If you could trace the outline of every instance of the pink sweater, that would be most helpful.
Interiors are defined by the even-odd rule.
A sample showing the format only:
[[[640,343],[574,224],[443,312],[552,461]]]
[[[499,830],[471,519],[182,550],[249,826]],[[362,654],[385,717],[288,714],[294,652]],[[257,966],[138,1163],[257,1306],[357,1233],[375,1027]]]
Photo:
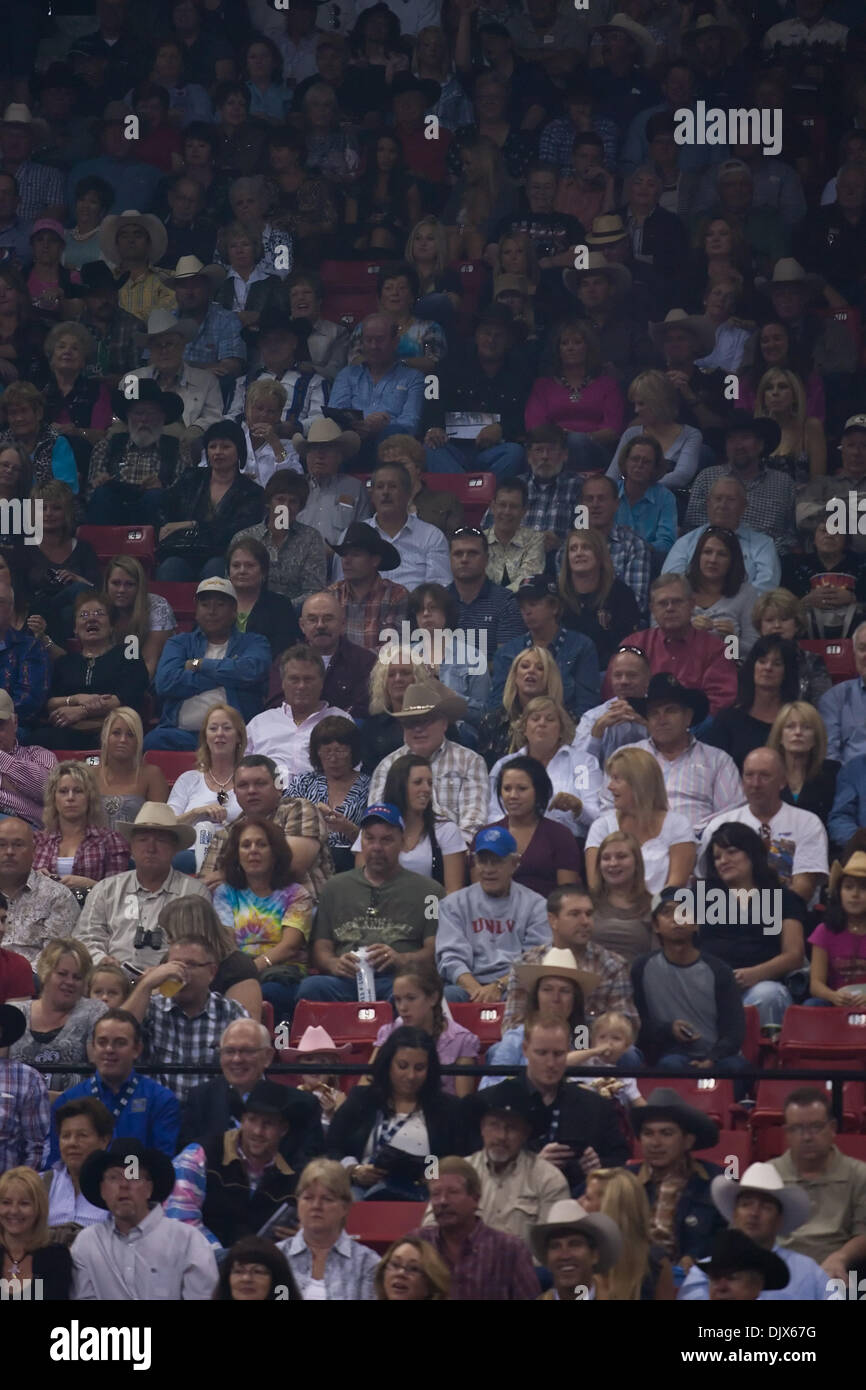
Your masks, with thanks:
[[[608,429],[620,433],[623,427],[625,406],[620,387],[614,378],[602,375],[593,379],[584,390],[578,402],[571,401],[569,391],[553,378],[539,378],[534,383],[525,408],[525,425],[530,430],[542,424],[554,423],[567,431],[590,434],[602,429]]]

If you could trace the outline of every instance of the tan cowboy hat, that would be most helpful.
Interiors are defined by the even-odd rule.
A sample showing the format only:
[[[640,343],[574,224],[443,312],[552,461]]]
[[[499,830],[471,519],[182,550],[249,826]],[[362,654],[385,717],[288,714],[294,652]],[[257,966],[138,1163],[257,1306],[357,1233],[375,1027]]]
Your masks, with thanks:
[[[34,117],[29,107],[23,103],[10,103],[4,111],[1,124],[8,125],[26,126],[30,129],[35,143],[42,143],[48,138],[50,131],[48,123],[40,117]]]
[[[531,1249],[539,1264],[544,1265],[546,1260],[547,1242],[555,1235],[571,1233],[583,1235],[598,1252],[597,1270],[602,1274],[618,1262],[623,1250],[623,1242],[620,1229],[611,1218],[602,1213],[588,1213],[576,1200],[569,1198],[554,1202],[548,1213],[546,1221],[530,1226],[529,1237]]]
[[[337,1056],[351,1049],[352,1043],[337,1045],[324,1027],[311,1025],[306,1028],[297,1046],[285,1049],[284,1056],[303,1057],[312,1054],[330,1054]]]
[[[430,677],[407,686],[404,696],[402,710],[393,712],[393,717],[403,720],[425,716],[438,716],[452,721],[462,719],[467,712],[467,701],[435,678]]]
[[[795,258],[787,257],[779,259],[774,265],[772,278],[761,277],[755,278],[755,287],[768,296],[775,285],[800,285],[805,290],[816,291],[825,283],[822,276],[812,273],[808,273]]]
[[[674,308],[667,313],[664,321],[649,324],[649,334],[655,346],[662,349],[667,327],[673,325],[687,330],[694,336],[697,347],[696,357],[708,356],[715,346],[715,331],[709,319],[705,315],[691,314],[680,308]]]
[[[682,33],[682,47],[685,53],[691,53],[695,46],[695,41],[700,35],[709,31],[718,31],[723,37],[725,42],[726,56],[728,62],[742,50],[743,40],[739,31],[734,25],[717,18],[713,15],[705,13],[699,16],[696,22]]]
[[[540,963],[536,964],[523,963],[515,965],[515,975],[517,984],[527,991],[538,981],[546,977],[552,977],[568,979],[578,984],[586,997],[598,987],[601,979],[598,975],[580,969],[572,950],[555,948],[548,950]]]
[[[156,308],[149,315],[146,322],[146,330],[144,335],[148,339],[168,333],[178,334],[188,342],[198,333],[198,325],[189,319],[179,319],[174,317],[171,312],[163,308]]]
[[[836,860],[831,867],[828,886],[829,893],[833,894],[838,890],[842,877],[847,876],[859,878],[866,878],[866,851],[855,851],[844,865],[840,860]]]
[[[564,270],[562,277],[564,286],[569,293],[577,296],[581,277],[589,273],[601,273],[606,274],[611,283],[611,290],[619,295],[625,295],[632,288],[632,274],[625,265],[608,262],[600,251],[591,251],[588,256],[586,266],[581,270],[570,268]]]
[[[786,1186],[776,1168],[771,1163],[755,1162],[748,1167],[739,1181],[723,1175],[715,1177],[711,1184],[711,1195],[714,1204],[729,1223],[733,1218],[738,1196],[744,1192],[757,1192],[770,1197],[778,1203],[783,1213],[783,1219],[779,1234],[788,1235],[806,1222],[809,1218],[811,1207],[810,1199],[802,1188],[793,1185]]]
[[[204,266],[197,256],[190,255],[180,257],[174,269],[159,269],[158,273],[165,283],[170,285],[177,281],[189,280],[198,276],[203,276],[212,282],[214,286],[220,283],[225,279],[227,272],[223,267],[215,264]]]
[[[310,445],[319,444],[335,445],[342,450],[344,459],[354,456],[361,448],[361,439],[355,431],[342,430],[336,421],[321,415],[311,422],[306,438],[302,433],[295,434],[292,439],[292,443],[300,458],[305,458]]]
[[[601,215],[593,219],[590,232],[586,236],[585,241],[588,246],[601,246],[610,245],[625,239],[627,235],[627,230],[621,216],[617,213]]]
[[[531,283],[527,276],[523,275],[502,273],[494,276],[494,301],[501,292],[516,292],[528,298],[536,293],[536,286]]]
[[[149,830],[169,831],[177,837],[179,850],[189,848],[195,843],[197,836],[196,830],[191,826],[184,825],[179,822],[174,811],[166,803],[154,802],[145,802],[139,811],[134,822],[117,822],[116,829],[129,841],[134,831]]]
[[[644,65],[649,68],[656,60],[657,54],[657,45],[649,30],[622,12],[613,15],[611,19],[605,23],[595,26],[594,32],[601,33],[610,30],[616,30],[626,33],[640,51]]]
[[[118,264],[120,259],[116,244],[117,236],[122,227],[133,225],[141,226],[148,234],[151,244],[150,262],[155,265],[165,253],[168,242],[167,232],[162,222],[156,216],[129,209],[118,215],[107,216],[103,221],[100,232],[99,241],[100,249],[108,262]]]

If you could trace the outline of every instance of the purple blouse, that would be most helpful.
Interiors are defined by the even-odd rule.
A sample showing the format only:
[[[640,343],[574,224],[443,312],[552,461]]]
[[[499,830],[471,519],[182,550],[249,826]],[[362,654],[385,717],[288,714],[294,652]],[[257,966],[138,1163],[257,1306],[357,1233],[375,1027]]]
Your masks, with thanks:
[[[445,1028],[437,1040],[437,1051],[441,1065],[455,1065],[461,1057],[468,1057],[477,1062],[480,1046],[478,1037],[452,1020],[447,1020]],[[394,1022],[384,1025],[376,1035],[375,1048],[380,1048],[391,1034],[402,1025],[402,1021],[398,1018]],[[452,1076],[443,1076],[441,1080],[441,1089],[448,1094],[456,1095],[456,1078]]]

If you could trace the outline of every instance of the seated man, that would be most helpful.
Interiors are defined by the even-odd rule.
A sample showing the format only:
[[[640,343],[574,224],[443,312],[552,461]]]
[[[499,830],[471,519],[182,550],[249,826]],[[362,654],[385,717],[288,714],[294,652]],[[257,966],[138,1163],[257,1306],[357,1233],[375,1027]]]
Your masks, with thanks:
[[[432,770],[434,795],[444,814],[457,823],[469,839],[486,821],[489,796],[487,768],[483,758],[473,750],[456,743],[446,737],[449,723],[466,718],[467,701],[450,690],[440,681],[426,676],[423,681],[410,685],[404,693],[402,709],[394,714],[403,726],[405,743],[382,759],[373,771],[368,796],[370,803],[381,799],[390,766],[401,756],[410,753],[429,758]]]
[[[204,942],[197,938],[180,937],[170,943],[165,962],[145,971],[126,1003],[127,1009],[142,1025],[145,1061],[150,1067],[181,1062],[187,1065],[212,1066],[219,1041],[227,1025],[238,1018],[246,1017],[246,1011],[238,1002],[210,990],[217,971],[217,963]],[[201,1073],[170,1074],[159,1079],[183,1102],[194,1088],[207,1079]],[[168,997],[161,988],[168,981],[181,983]]]
[[[694,603],[691,587],[683,575],[660,575],[651,586],[650,614],[658,626],[633,633],[624,639],[621,646],[637,647],[647,655],[652,673],[669,672],[683,685],[703,692],[707,697],[711,714],[734,704],[737,693],[737,667],[734,661],[728,659],[725,644],[721,638],[707,630],[697,630],[690,624]]]
[[[194,326],[190,321],[177,319],[168,310],[160,308],[152,311],[147,320],[146,344],[150,355],[150,366],[137,368],[131,375],[139,380],[155,380],[161,392],[177,395],[183,403],[183,412],[177,433],[188,441],[200,440],[209,426],[222,420],[224,414],[222,394],[218,378],[209,372],[184,362],[183,354],[185,345],[194,334]]]
[[[841,849],[866,821],[866,752],[846,760],[838,775],[833,805],[827,824],[829,839],[832,845]],[[2,726],[0,726],[0,737],[2,737]]]
[[[440,530],[449,539],[465,520],[463,503],[455,493],[447,490],[435,489],[424,481],[426,473],[426,455],[423,445],[414,437],[404,434],[397,434],[384,439],[377,448],[377,463],[400,463],[408,471],[412,487],[409,505],[409,513]]]
[[[74,894],[64,885],[33,869],[34,855],[34,835],[31,826],[17,817],[9,816],[0,820],[0,891],[8,902],[3,939],[5,948],[25,958],[34,967],[44,947],[53,939],[76,936],[81,908]]]
[[[596,1275],[605,1273],[617,1263],[623,1252],[623,1240],[619,1229],[613,1220],[602,1212],[589,1213],[576,1201],[569,1198],[557,1200],[546,1217],[531,1227],[530,1244],[537,1261],[549,1270],[553,1280],[553,1286],[541,1296],[541,1300],[576,1301],[606,1298],[596,1281]]]
[[[716,1238],[711,1256],[698,1262],[700,1268],[708,1280],[708,1301],[754,1301],[763,1296],[764,1292],[778,1291],[787,1288],[790,1278],[789,1271],[779,1256],[759,1245],[737,1230],[728,1230],[720,1233]]]
[[[707,1255],[717,1234],[725,1229],[725,1220],[711,1198],[712,1179],[723,1175],[723,1168],[707,1159],[697,1160],[694,1155],[717,1145],[719,1132],[714,1122],[701,1111],[691,1106],[672,1088],[656,1088],[647,1096],[647,1105],[632,1109],[633,1125],[642,1150],[642,1159],[625,1165],[634,1173],[645,1190],[651,1209],[650,1238],[675,1264],[687,1257],[692,1262]]]
[[[174,270],[163,273],[166,283],[176,294],[178,318],[191,321],[196,330],[184,349],[184,361],[209,372],[228,384],[243,371],[247,356],[238,315],[212,302],[215,290],[225,277],[225,271],[217,265],[204,266],[195,256],[184,256],[179,259]]]
[[[478,881],[445,897],[440,905],[436,944],[436,966],[446,985],[446,998],[452,1001],[488,1002],[504,998],[512,963],[530,946],[550,946],[551,936],[544,899],[513,879],[519,860],[515,838],[502,827],[489,827],[476,834],[473,862],[478,871]]]
[[[397,629],[408,616],[408,592],[404,586],[382,577],[381,571],[395,570],[401,562],[399,552],[373,528],[353,521],[346,530],[341,543],[332,547],[340,559],[344,578],[331,585],[328,591],[334,594],[343,608],[346,640],[352,647],[361,647],[372,653],[377,653],[383,641],[382,632],[389,628]]]
[[[42,1167],[42,1156],[50,1124],[50,1103],[47,1085],[38,1071],[25,1063],[9,1059],[9,1050],[23,1035],[27,1028],[27,1020],[21,1010],[10,1004],[0,1003],[0,1172],[24,1165],[37,1170]]]
[[[227,414],[242,424],[246,393],[251,385],[262,379],[278,382],[286,391],[286,400],[274,432],[281,440],[292,440],[297,452],[313,423],[323,424],[322,411],[327,401],[328,389],[323,377],[314,371],[301,371],[297,365],[309,359],[308,337],[312,327],[308,320],[287,318],[279,308],[265,305],[259,316],[255,341],[260,362],[237,381],[232,401]]]
[[[168,236],[158,217],[132,209],[103,219],[99,239],[99,246],[103,259],[115,268],[119,284],[119,304],[122,309],[132,314],[140,321],[146,321],[153,310],[160,308],[173,313],[177,306],[175,296],[156,267],[164,255]]]
[[[133,823],[119,822],[118,829],[128,839],[135,868],[102,880],[90,890],[78,925],[71,933],[86,946],[96,966],[105,959],[108,963],[133,965],[140,970],[156,965],[164,958],[165,934],[158,924],[159,913],[167,903],[190,894],[209,896],[204,884],[172,868],[172,860],[180,850],[190,847],[196,838],[193,828],[179,823],[173,810],[163,803],[144,802]],[[0,824],[0,841],[4,829]]]
[[[601,682],[596,648],[591,639],[583,634],[563,627],[560,622],[563,607],[556,582],[540,572],[522,581],[516,593],[517,605],[526,631],[503,643],[494,653],[488,709],[495,710],[502,706],[505,684],[514,659],[521,651],[533,646],[548,648],[557,665],[563,682],[563,706],[577,720],[598,699]]]
[[[508,590],[490,580],[487,574],[488,542],[480,528],[464,526],[455,531],[449,542],[449,557],[453,579],[447,590],[458,600],[458,627],[466,633],[472,633],[474,643],[490,662],[499,646],[522,637],[525,631],[523,620],[514,597]]]
[[[527,483],[528,500],[525,521],[526,527],[541,533],[545,553],[552,568],[554,556],[574,523],[575,510],[580,494],[580,479],[576,474],[564,471],[568,453],[567,439],[564,431],[557,425],[550,424],[537,427],[527,433],[525,446],[529,472]],[[482,521],[482,528],[488,528],[493,522],[492,508],[488,510]]]
[[[777,1169],[768,1163],[758,1162],[750,1165],[739,1180],[727,1175],[716,1177],[710,1186],[713,1203],[730,1224],[730,1231],[738,1231],[765,1251],[771,1251],[785,1263],[790,1279],[786,1287],[773,1291],[766,1289],[758,1297],[765,1301],[825,1301],[830,1297],[829,1280],[815,1260],[779,1244],[779,1238],[793,1233],[810,1219],[811,1206],[807,1194],[799,1187],[785,1185]],[[678,1293],[678,1301],[701,1301],[710,1299],[706,1267],[695,1263],[689,1271]]]
[[[224,1133],[239,1125],[244,1103],[263,1078],[275,1055],[270,1035],[264,1025],[243,1017],[226,1026],[220,1042],[219,1059],[222,1074],[193,1088],[186,1098],[181,1114],[180,1136],[175,1151]],[[285,1160],[296,1172],[300,1172],[309,1160],[322,1154],[324,1143],[320,1106],[316,1097],[294,1087],[285,1087],[284,1094],[286,1098],[288,1126],[279,1143],[279,1150]]]
[[[194,749],[209,708],[224,702],[237,709],[245,721],[250,721],[261,707],[271,661],[270,645],[259,634],[242,632],[237,628],[237,594],[227,579],[211,578],[202,580],[196,588],[195,629],[169,638],[160,657],[154,683],[157,694],[164,701],[160,724],[145,737],[145,749]]]
[[[709,526],[721,527],[735,533],[740,543],[748,582],[762,593],[778,587],[781,575],[781,563],[778,551],[771,536],[744,523],[743,518],[747,507],[748,495],[745,484],[737,475],[722,475],[714,482],[707,495],[707,524],[694,527],[679,538],[667,554],[661,573],[685,573],[688,569],[699,540]]]
[[[679,890],[667,887],[653,899],[652,922],[662,947],[633,961],[631,971],[634,999],[642,1023],[637,1044],[657,1068],[694,1075],[714,1069],[724,1072],[739,1071],[748,1065],[740,1052],[745,1034],[745,1019],[740,991],[731,969],[716,957],[704,955],[693,942],[698,929],[692,912],[675,895]]]
[[[265,1080],[257,1081],[241,1103],[240,1125],[199,1143],[193,1141],[174,1158],[175,1186],[165,1206],[165,1214],[200,1229],[212,1245],[228,1250],[237,1240],[257,1234],[292,1196],[298,1178],[279,1150],[288,1130],[289,1088]]]
[[[15,593],[8,583],[0,581],[0,694],[4,702],[11,701],[15,717],[25,724],[34,721],[48,696],[51,683],[51,667],[46,648],[27,628],[21,630],[13,625],[15,606]]]
[[[482,1181],[475,1167],[466,1159],[450,1155],[438,1161],[437,1176],[427,1180],[434,1223],[417,1228],[411,1235],[430,1241],[449,1269],[451,1277],[450,1301],[529,1301],[538,1298],[540,1288],[529,1250],[522,1241],[485,1223],[478,1211],[482,1196]]]
[[[359,949],[364,946],[366,963],[372,967],[376,999],[391,999],[396,968],[433,960],[438,900],[444,897],[443,887],[433,880],[401,868],[399,860],[404,838],[404,822],[396,806],[374,802],[372,797],[361,826],[362,866],[333,876],[321,891],[315,924],[311,933],[312,963],[320,973],[302,980],[298,995],[299,1000],[349,1001],[358,998]]]
[[[866,1256],[866,1163],[844,1155],[835,1144],[836,1122],[832,1115],[831,1098],[824,1088],[800,1086],[790,1092],[784,1104],[784,1128],[788,1149],[770,1162],[783,1180],[786,1189],[793,1187],[803,1191],[809,1199],[810,1214],[807,1219],[788,1234],[779,1237],[779,1244],[817,1261],[830,1280],[842,1281],[831,1290],[837,1298],[848,1298],[848,1272],[861,1267]]]
[[[369,677],[376,660],[374,652],[349,640],[346,634],[346,613],[337,595],[326,591],[307,596],[302,605],[299,622],[302,633],[311,650],[321,658],[326,667],[321,695],[332,711],[347,711],[350,718],[361,721],[368,716]]]
[[[822,695],[818,703],[818,709],[827,730],[827,758],[841,763],[844,769],[854,758],[866,753],[866,622],[857,627],[853,635],[853,655],[858,674],[855,678],[839,683]]]
[[[52,1105],[51,1146],[46,1167],[50,1166],[59,1156],[56,1116],[58,1108],[71,1100],[94,1095],[104,1104],[114,1120],[114,1137],[134,1139],[171,1157],[177,1152],[180,1115],[178,1100],[174,1094],[151,1077],[140,1076],[134,1069],[143,1049],[141,1026],[137,1018],[126,1009],[112,1008],[98,1018],[92,1027],[87,1054],[97,1068],[94,1075],[78,1085],[66,1089]]]
[[[619,647],[607,665],[606,683],[614,693],[608,700],[586,711],[578,723],[574,744],[594,756],[602,767],[613,752],[619,748],[645,738],[646,721],[637,711],[632,703],[645,696],[650,677],[650,665],[644,652],[637,647]]]
[[[487,577],[517,594],[522,584],[543,570],[545,561],[543,542],[539,532],[524,525],[528,504],[528,490],[526,482],[522,477],[498,480],[494,500],[490,507],[491,525],[484,530],[488,543]]]
[[[370,486],[370,500],[375,515],[365,522],[396,548],[400,556],[400,565],[391,572],[392,581],[400,584],[410,592],[419,584],[426,582],[438,582],[446,585],[452,580],[447,539],[439,528],[424,521],[409,510],[412,490],[412,481],[406,468],[400,463],[386,462],[375,465]],[[338,558],[333,565],[334,580],[343,578],[341,565]]]
[[[18,720],[12,695],[6,690],[0,690],[0,815],[20,817],[36,827],[42,827],[44,792],[49,775],[58,762],[54,753],[37,745],[22,746],[18,740]]]
[[[166,429],[183,418],[183,401],[178,394],[163,391],[156,381],[139,382],[131,376],[122,379],[121,386],[113,395],[113,409],[126,426],[126,431],[108,435],[94,447],[90,460],[87,485],[88,502],[87,519],[93,525],[160,524],[161,491],[170,486],[192,462],[188,443]],[[128,396],[125,391],[135,389],[136,395]]]
[[[344,465],[357,454],[360,444],[358,435],[348,430],[342,430],[336,421],[323,417],[311,422],[306,439],[296,436],[293,441],[295,449],[306,466],[309,484],[309,495],[298,517],[303,525],[313,528],[331,549],[340,541],[349,526],[368,519],[371,514],[371,503],[368,490],[362,480],[344,471]]]
[[[364,318],[361,334],[362,364],[346,366],[337,373],[329,397],[329,409],[357,412],[359,417],[352,425],[362,442],[362,458],[368,465],[375,456],[376,445],[389,434],[404,433],[415,435],[419,429],[424,398],[424,374],[401,365],[397,356],[399,334],[396,323],[390,318],[378,312]]]
[[[247,728],[247,750],[272,758],[289,778],[312,770],[309,754],[309,739],[313,728],[325,718],[333,716],[350,717],[345,709],[330,705],[321,697],[325,678],[325,667],[321,656],[309,646],[299,643],[282,653],[279,663],[284,699],[279,708],[269,709],[250,719]],[[364,652],[365,657],[373,654]]]
[[[86,370],[88,376],[97,376],[114,388],[122,377],[133,370],[140,360],[139,340],[141,329],[141,320],[120,307],[118,302],[119,286],[108,265],[102,259],[87,264],[80,269],[81,284],[71,287],[69,298],[81,301],[82,310],[78,321],[92,334],[96,348],[95,361]]]
[[[779,425],[770,418],[754,417],[745,410],[734,411],[725,433],[726,463],[701,470],[692,483],[685,524],[690,528],[700,527],[707,519],[707,497],[718,478],[733,476],[745,486],[748,501],[742,518],[746,524],[770,536],[781,553],[796,547],[795,482],[783,472],[768,465],[768,458],[778,446],[781,436]]]
[[[217,1261],[203,1234],[184,1223],[167,1217],[162,1206],[173,1190],[174,1171],[169,1157],[130,1138],[114,1141],[107,1150],[97,1150],[84,1161],[80,1174],[81,1191],[91,1204],[109,1212],[111,1219],[89,1226],[76,1237],[73,1256],[74,1272],[73,1298],[79,1301],[210,1301],[217,1279]],[[135,1259],[130,1259],[130,1237],[135,1233]]]

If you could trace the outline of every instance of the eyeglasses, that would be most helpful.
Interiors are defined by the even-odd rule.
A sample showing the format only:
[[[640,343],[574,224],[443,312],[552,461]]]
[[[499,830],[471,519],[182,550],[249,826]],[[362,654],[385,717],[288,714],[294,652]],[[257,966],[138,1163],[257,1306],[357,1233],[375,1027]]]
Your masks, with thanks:
[[[78,613],[78,617],[86,620],[103,618],[107,616],[104,610],[90,610],[80,609]]]

